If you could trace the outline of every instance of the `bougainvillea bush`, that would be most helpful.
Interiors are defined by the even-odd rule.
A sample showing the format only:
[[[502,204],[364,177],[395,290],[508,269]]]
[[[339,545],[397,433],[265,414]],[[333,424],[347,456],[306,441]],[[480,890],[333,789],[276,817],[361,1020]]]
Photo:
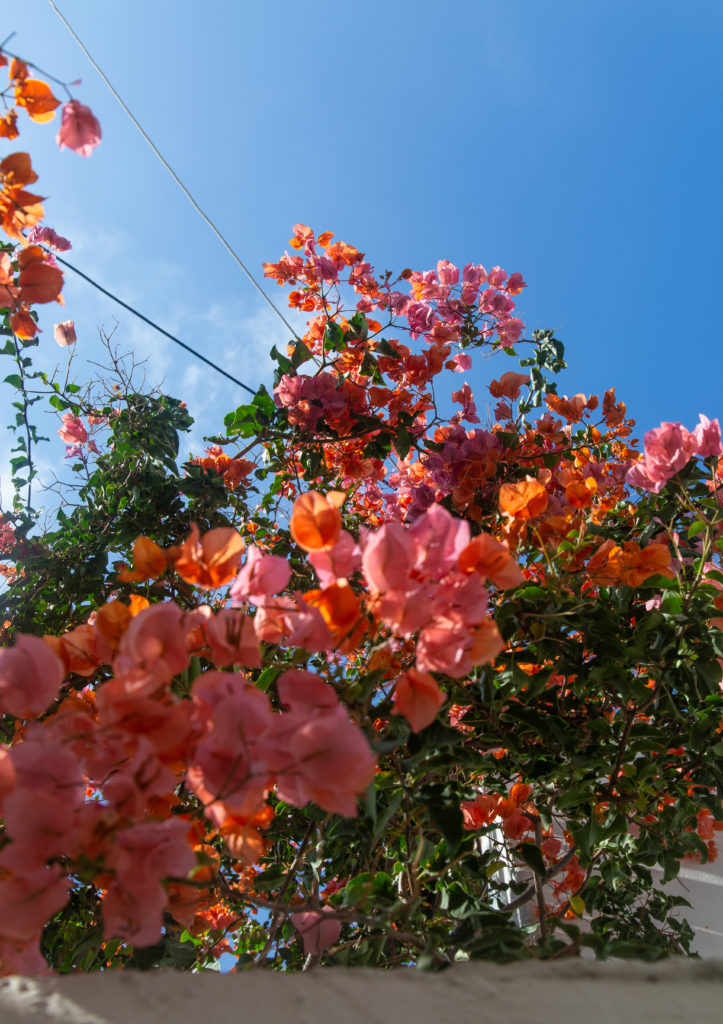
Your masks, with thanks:
[[[723,452],[719,422],[664,423],[638,444],[625,405],[610,387],[602,396],[558,396],[554,378],[565,365],[562,343],[548,330],[527,334],[515,306],[526,285],[520,273],[440,260],[435,270],[381,274],[351,245],[297,224],[287,254],[263,271],[308,319],[307,331],[276,352],[276,379],[227,416],[205,451],[182,463],[178,454],[191,421],[183,401],[137,389],[121,358],[108,380],[79,384],[34,370],[30,352],[51,333],[39,334],[36,306],[59,299],[64,276],[55,255],[70,245],[46,224],[29,155],[19,152],[0,161],[2,224],[7,235],[0,266],[8,386],[15,391],[14,503],[0,519],[4,611],[0,657],[0,908],[0,967],[3,973],[171,965],[188,971],[232,953],[235,968],[297,969],[322,964],[444,967],[456,961],[577,955],[658,957],[691,949],[682,899],[664,889],[686,858],[703,863],[716,857],[715,833],[722,828]],[[49,447],[72,480],[49,524],[33,481],[38,438],[32,414],[49,403],[59,419]],[[18,58],[9,61],[2,136],[15,138],[19,113],[47,121],[59,102]],[[71,98],[64,112],[58,141],[84,156],[100,141],[100,127],[88,108]],[[61,347],[79,345],[71,319],[52,332]],[[465,378],[473,368],[487,390],[476,398]]]

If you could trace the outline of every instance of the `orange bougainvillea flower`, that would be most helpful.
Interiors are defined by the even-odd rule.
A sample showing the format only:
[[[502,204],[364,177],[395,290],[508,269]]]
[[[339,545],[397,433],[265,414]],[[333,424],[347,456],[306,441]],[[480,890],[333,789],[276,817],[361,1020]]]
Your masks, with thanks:
[[[597,485],[593,477],[588,477],[590,478],[571,481],[565,488],[565,497],[569,505],[575,509],[582,509],[587,507],[592,504],[594,494],[598,491]]]
[[[29,340],[35,337],[38,332],[38,328],[29,311],[27,306],[23,305],[16,310],[10,317],[10,326],[16,336],[22,340]]]
[[[587,567],[588,574],[593,582],[605,585],[621,584],[637,587],[652,575],[660,574],[669,578],[673,576],[670,552],[666,544],[651,544],[642,550],[635,541],[628,541],[621,547],[608,538],[598,549],[589,561]]]
[[[141,536],[134,542],[133,551],[134,570],[122,569],[117,575],[122,582],[142,582],[162,575],[166,568],[167,562],[167,557],[163,550],[148,537]]]
[[[46,254],[40,246],[32,245],[20,253],[17,258],[20,269],[20,274],[18,280],[21,301],[27,303],[47,303],[58,299],[63,285],[63,273],[58,267],[46,262]]]
[[[545,402],[549,409],[562,416],[570,422],[576,423],[581,420],[585,409],[588,404],[585,394],[579,393],[569,398],[566,396],[559,396],[549,392],[545,397]],[[597,399],[593,405],[597,406]]]
[[[508,371],[501,376],[499,380],[493,380],[488,386],[490,392],[492,396],[498,398],[505,397],[515,400],[519,397],[522,386],[529,384],[530,379],[529,375],[521,374],[512,371]]]
[[[489,534],[481,533],[474,538],[459,555],[458,562],[460,569],[464,572],[477,572],[480,576],[489,580],[501,590],[516,586],[523,582],[524,577],[519,567],[512,558],[508,549]]]
[[[431,674],[410,668],[399,677],[394,694],[394,713],[403,715],[409,722],[414,733],[418,732],[430,724],[445,701],[445,695]]]
[[[274,817],[274,810],[266,804],[260,811],[250,817],[227,814],[219,830],[229,850],[245,867],[254,863],[267,852],[268,842],[258,829],[267,829]]]
[[[0,119],[0,137],[11,139],[18,137],[19,133],[17,127],[17,114],[13,111],[7,111]]]
[[[548,495],[546,489],[538,480],[529,479],[518,483],[502,485],[499,492],[499,508],[502,513],[512,518],[531,519],[544,513],[548,505]]]
[[[54,118],[56,108],[60,105],[60,101],[55,97],[47,83],[37,79],[26,78],[16,87],[15,94],[16,104],[25,108],[31,119],[39,123],[46,123]]]
[[[181,547],[180,552],[175,562],[176,573],[185,581],[205,589],[211,589],[225,585],[233,579],[238,568],[245,544],[238,530],[231,527],[220,527],[208,531],[201,537],[197,526],[193,523],[190,536]]]
[[[318,608],[331,632],[337,636],[343,636],[350,632],[356,625],[360,618],[360,601],[346,580],[339,580],[323,590],[313,590],[304,594],[303,598],[306,603]]]
[[[27,64],[22,60],[20,58],[14,57],[11,62],[8,70],[9,78],[17,82],[23,82],[28,78],[29,74]]]
[[[9,236],[27,244],[22,232],[40,221],[44,214],[41,197],[23,190],[25,185],[31,184],[37,180],[37,175],[32,169],[30,158],[27,153],[13,153],[0,162],[0,219],[2,228]]]
[[[131,595],[129,605],[117,600],[108,602],[99,608],[96,615],[94,626],[102,635],[113,651],[117,649],[120,639],[135,615],[145,608],[149,607],[149,600],[139,595]]]
[[[290,532],[296,543],[307,552],[331,549],[340,537],[342,525],[339,509],[346,497],[345,492],[331,491],[325,496],[317,492],[310,491],[297,498],[294,505],[290,523]]]
[[[494,620],[490,618],[484,621],[473,631],[473,643],[468,656],[473,665],[481,665],[489,663],[504,649],[504,643]]]

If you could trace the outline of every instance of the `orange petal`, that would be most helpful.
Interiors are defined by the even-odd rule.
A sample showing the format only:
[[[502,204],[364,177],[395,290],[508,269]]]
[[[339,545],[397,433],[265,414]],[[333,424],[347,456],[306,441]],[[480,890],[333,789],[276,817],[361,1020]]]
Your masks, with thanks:
[[[548,496],[545,488],[538,480],[526,480],[518,483],[501,485],[499,496],[499,508],[502,513],[514,518],[530,519],[543,514],[548,505]]]
[[[11,328],[17,337],[23,340],[29,340],[35,337],[38,332],[37,326],[26,306],[23,306],[10,316],[10,324]]]
[[[56,300],[59,296],[63,286],[63,272],[58,268],[44,262],[33,261],[21,271],[18,281],[21,301],[28,303],[46,303]]]
[[[338,509],[345,497],[344,492],[332,491],[327,496],[311,491],[298,497],[294,504],[290,525],[290,532],[296,543],[306,551],[326,550],[334,546],[341,533],[341,517]]]
[[[445,700],[445,696],[433,676],[429,673],[410,668],[398,680],[394,695],[394,713],[405,715],[415,733],[431,724]]]
[[[124,582],[141,582],[161,575],[165,571],[167,562],[166,556],[161,548],[148,537],[140,536],[133,544],[133,557],[135,570],[124,569],[118,573],[119,579]]]
[[[60,105],[60,101],[55,97],[50,88],[44,81],[36,79],[26,78],[15,89],[16,103],[20,106],[25,107],[31,119],[39,123],[46,123],[54,118],[56,108]]]

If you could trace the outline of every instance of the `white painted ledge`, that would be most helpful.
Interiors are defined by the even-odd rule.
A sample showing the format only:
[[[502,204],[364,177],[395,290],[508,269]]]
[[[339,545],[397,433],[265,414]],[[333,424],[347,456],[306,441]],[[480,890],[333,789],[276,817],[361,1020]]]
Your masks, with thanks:
[[[193,975],[162,971],[144,973],[126,972],[44,978],[13,977],[0,980],[0,1023],[7,1024],[189,1024],[376,1024],[548,1024],[688,1024],[719,1024],[723,1018],[723,961],[668,961],[656,965],[593,963],[578,960],[556,963],[525,962],[508,965],[460,964],[443,973],[432,975],[404,969],[391,972],[334,968],[314,970],[304,975],[284,975],[262,971],[220,976],[212,972]]]

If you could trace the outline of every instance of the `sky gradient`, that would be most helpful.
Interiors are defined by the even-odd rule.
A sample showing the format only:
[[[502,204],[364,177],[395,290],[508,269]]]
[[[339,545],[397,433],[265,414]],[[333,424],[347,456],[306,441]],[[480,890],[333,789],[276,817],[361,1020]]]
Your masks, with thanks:
[[[559,384],[560,393],[597,392],[614,385],[643,432],[667,419],[693,427],[700,411],[714,418],[722,412],[720,335],[714,291],[720,274],[721,194],[720,190],[723,6],[710,0],[681,5],[663,0],[575,0],[439,3],[419,1],[259,5],[223,0],[201,6],[188,0],[126,0],[121,4],[57,0],[60,8],[157,145],[253,271],[281,255],[298,220],[354,244],[380,269],[430,269],[439,258],[521,271],[529,285],[518,305],[528,329],[551,326],[565,343],[570,367]],[[73,242],[71,262],[251,385],[270,382],[269,346],[288,341],[288,332],[262,302],[152,154],[45,0],[4,1],[0,36],[17,31],[7,48],[63,80],[84,79],[74,93],[102,121],[103,143],[88,160],[54,147],[55,126],[23,124],[18,146],[31,152],[50,225]],[[224,412],[245,400],[244,395],[68,273],[65,310],[42,308],[40,362],[49,367],[64,358],[52,339],[52,321],[72,316],[78,329],[77,374],[83,377],[83,360],[101,358],[99,327],[147,363],[148,380],[185,399],[198,422],[191,443],[219,430]],[[512,365],[502,356],[499,363],[478,362],[468,376],[483,415],[487,405],[486,382]],[[268,281],[268,294],[286,310],[285,292]]]

